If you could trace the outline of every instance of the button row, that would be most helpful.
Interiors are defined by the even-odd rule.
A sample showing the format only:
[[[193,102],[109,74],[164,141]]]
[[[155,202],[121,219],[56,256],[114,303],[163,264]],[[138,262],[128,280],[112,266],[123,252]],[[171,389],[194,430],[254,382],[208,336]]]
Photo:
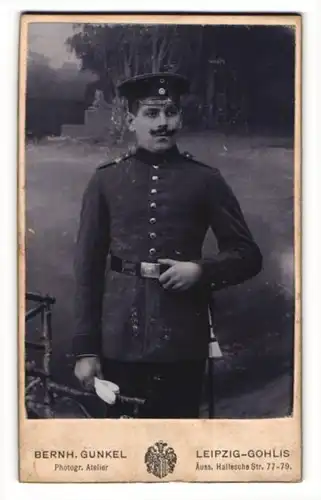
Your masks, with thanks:
[[[154,248],[150,248],[149,251],[149,255],[153,257],[156,253],[156,249]],[[150,232],[149,235],[150,239],[155,239],[158,235],[154,232]],[[150,206],[151,209],[156,209],[157,206],[155,202],[151,202],[149,206]],[[156,223],[156,219],[157,218],[153,217],[149,219],[150,224],[154,224]],[[156,182],[157,181],[159,180],[159,177],[155,175],[152,176],[152,181]],[[153,188],[150,192],[152,195],[157,194],[157,189]],[[153,165],[153,169],[158,170],[160,166],[156,165]]]

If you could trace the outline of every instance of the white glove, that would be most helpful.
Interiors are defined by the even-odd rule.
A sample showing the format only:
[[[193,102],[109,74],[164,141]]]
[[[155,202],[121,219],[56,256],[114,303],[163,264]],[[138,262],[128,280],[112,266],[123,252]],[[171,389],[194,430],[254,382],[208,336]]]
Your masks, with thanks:
[[[94,387],[97,395],[105,402],[110,405],[111,405],[115,404],[116,400],[116,396],[120,391],[119,386],[110,381],[99,379],[96,376],[94,379]]]

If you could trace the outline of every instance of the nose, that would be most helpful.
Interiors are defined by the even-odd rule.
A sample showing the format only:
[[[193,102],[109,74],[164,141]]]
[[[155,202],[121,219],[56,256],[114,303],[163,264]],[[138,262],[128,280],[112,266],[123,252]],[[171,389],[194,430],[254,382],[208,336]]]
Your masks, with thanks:
[[[165,111],[161,111],[159,114],[159,126],[163,126],[167,124],[167,118],[164,112]]]

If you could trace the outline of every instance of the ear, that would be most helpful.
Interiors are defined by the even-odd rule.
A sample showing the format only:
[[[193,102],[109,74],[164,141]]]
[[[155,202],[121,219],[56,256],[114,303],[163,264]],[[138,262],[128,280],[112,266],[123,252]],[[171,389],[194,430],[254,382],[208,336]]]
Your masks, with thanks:
[[[181,110],[179,114],[179,119],[178,128],[179,130],[182,129],[183,124],[183,120],[182,113]]]
[[[133,113],[129,112],[127,112],[126,120],[127,124],[128,127],[131,132],[134,132],[135,130],[135,115]]]

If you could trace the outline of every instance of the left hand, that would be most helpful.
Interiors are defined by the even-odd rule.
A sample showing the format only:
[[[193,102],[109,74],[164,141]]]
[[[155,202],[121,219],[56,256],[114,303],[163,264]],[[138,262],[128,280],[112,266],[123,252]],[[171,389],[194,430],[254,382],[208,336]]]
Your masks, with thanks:
[[[202,272],[202,268],[199,264],[192,262],[186,262],[178,261],[171,259],[158,259],[158,263],[167,265],[171,266],[165,272],[160,275],[159,281],[163,286],[164,289],[168,289],[184,291],[188,290],[191,287],[199,280]]]

